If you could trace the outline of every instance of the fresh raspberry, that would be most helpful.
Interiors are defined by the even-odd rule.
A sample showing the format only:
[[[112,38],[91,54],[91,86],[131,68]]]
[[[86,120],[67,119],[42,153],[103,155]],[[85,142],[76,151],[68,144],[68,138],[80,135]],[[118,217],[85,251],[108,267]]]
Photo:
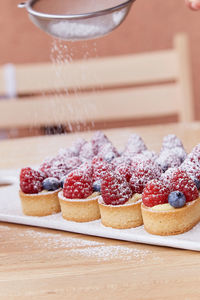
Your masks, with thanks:
[[[47,177],[53,177],[59,179],[66,175],[81,164],[81,160],[77,157],[69,157],[61,159],[59,155],[58,156],[48,160],[48,158],[40,167],[40,171],[42,171],[46,176]]]
[[[75,156],[75,154],[73,150],[69,148],[61,148],[61,150],[60,148],[57,156],[56,156],[58,160],[64,159]]]
[[[158,154],[154,151],[146,150],[144,151],[140,154],[138,155],[142,155],[146,158],[144,159],[149,159],[153,161],[156,161],[157,157],[158,159]]]
[[[101,179],[106,173],[111,171],[115,169],[114,168],[113,165],[108,163],[101,158],[101,157],[99,158],[95,157],[92,162],[93,168],[93,182],[98,180],[102,180]]]
[[[139,153],[143,151],[147,150],[147,148],[143,140],[139,135],[134,133],[135,134],[131,134],[128,139],[127,144],[128,145],[136,145],[134,146],[138,149],[137,153]]]
[[[98,156],[94,156],[96,157],[93,157],[92,161],[92,165],[95,166],[95,165],[103,162],[104,161],[102,157]]]
[[[200,157],[200,144],[197,144],[192,150],[191,152],[195,154],[198,154]]]
[[[88,160],[92,160],[95,155],[94,148],[92,144],[93,143],[88,142],[84,144],[80,151],[79,158],[83,161]]]
[[[132,169],[133,173],[129,182],[131,188],[133,192],[133,193],[137,193],[141,194],[142,193],[144,188],[147,183],[148,182],[153,179],[160,179],[162,172],[161,168],[159,167],[157,163],[151,160],[141,160],[137,159],[139,160],[133,160],[132,165]]]
[[[181,141],[177,136],[173,134],[168,134],[170,135],[166,135],[163,139],[162,146],[163,151],[165,149],[172,149],[176,147],[180,147],[183,148],[183,145]]]
[[[123,153],[123,156],[132,157],[139,153],[143,152],[143,151],[147,150],[147,148],[144,142],[140,136],[136,134],[131,134],[129,138],[127,143],[125,147],[125,149]]]
[[[153,162],[152,161],[148,159],[141,154],[139,154],[135,155],[133,158],[132,156],[131,165],[133,169],[135,169],[139,167],[142,168],[148,166],[149,162]]]
[[[186,199],[186,202],[192,201],[198,198],[198,190],[195,184],[185,171],[178,169],[177,171],[173,173],[173,178],[172,176],[170,187],[171,187],[171,191],[177,191],[181,192],[185,195]]]
[[[149,180],[149,177],[148,179],[145,175],[141,176],[138,174],[133,173],[130,179],[129,184],[131,188],[133,193],[137,193],[140,194],[142,193],[145,186]]]
[[[132,196],[132,192],[126,179],[121,176],[120,175],[113,172],[109,172],[102,178],[101,187],[101,191],[102,197],[106,205],[121,205],[127,202]]]
[[[66,178],[64,182],[63,193],[64,197],[71,199],[84,199],[91,195],[93,191],[92,184],[92,177],[89,169],[88,171],[87,168],[81,168],[81,167],[69,173]]]
[[[68,172],[72,170],[73,170],[81,165],[82,161],[77,157],[70,157],[72,158],[67,158],[64,162],[64,163],[66,167]]]
[[[183,163],[187,156],[187,154],[185,150],[183,149],[185,148],[179,147],[174,147],[174,148],[170,150],[170,151],[180,159],[181,163]]]
[[[193,181],[196,180],[200,180],[200,166],[189,161],[186,164],[185,162],[181,165],[180,169],[185,171],[191,178]]]
[[[142,196],[142,200],[144,205],[148,207],[152,207],[156,205],[163,204],[168,202],[168,195],[170,194],[170,190],[160,181],[154,179],[154,180],[149,181],[145,187]]]
[[[46,175],[44,176],[46,177],[53,177],[51,174],[51,170],[53,163],[53,159],[49,158],[47,159],[40,165],[39,170],[41,172]]]
[[[79,156],[81,150],[83,146],[87,143],[85,139],[81,138],[78,138],[70,148],[70,149],[75,156]]]
[[[116,173],[119,174],[124,177],[127,181],[128,182],[129,182],[132,175],[132,170],[130,165],[125,163],[121,163],[123,164],[118,165],[115,170]]]
[[[22,169],[21,168],[20,177],[20,187],[22,191],[23,192],[27,194],[36,194],[42,191],[42,183],[44,179],[45,178],[41,172],[31,169],[33,168],[27,167]]]
[[[88,176],[92,178],[93,174],[93,166],[91,162],[85,161],[87,162],[82,163],[79,167],[78,169],[82,171],[88,175]]]
[[[114,158],[111,163],[112,163],[112,164],[114,167],[115,168],[119,165],[124,163],[130,165],[132,161],[130,158],[124,156],[120,156],[115,158]]]
[[[133,159],[131,165],[133,169],[139,173],[146,174],[154,177],[151,179],[159,179],[162,173],[162,169],[160,167],[157,163],[150,159],[139,159],[139,155],[138,158],[136,155],[136,159]]]
[[[191,152],[191,153],[188,154],[184,162],[184,163],[189,164],[191,163],[196,165],[200,166],[200,156],[198,159],[198,156],[194,155],[195,154]]]
[[[162,181],[164,185],[168,187],[171,191],[171,181],[173,177],[173,174],[179,169],[177,168],[169,168],[166,172],[161,175],[160,181]]]
[[[161,151],[161,152],[157,160],[156,161],[163,171],[164,173],[167,169],[171,168],[178,167],[180,166],[182,162],[180,158],[174,152],[169,149],[168,149]]]
[[[169,150],[182,160],[182,162],[184,161],[187,156],[187,153],[183,147],[174,147],[174,148]]]
[[[97,155],[100,149],[104,144],[109,143],[109,140],[105,134],[101,131],[96,131],[91,139],[91,143],[92,143],[95,155]]]
[[[73,170],[80,166],[82,162],[78,157],[69,157],[64,160],[55,160],[51,168],[51,172],[53,177],[60,179],[61,179]]]
[[[191,152],[191,154],[190,152],[186,158],[186,162],[190,161],[191,162],[195,164],[200,165],[200,144],[196,145],[198,146],[195,146]]]
[[[63,174],[63,176],[67,174],[67,168],[68,167],[64,166],[64,159],[58,155],[57,157],[47,158],[44,161],[40,166],[38,170],[44,173],[46,177],[53,177],[59,179],[60,179],[60,172],[62,177]]]
[[[118,153],[116,148],[110,143],[105,143],[107,144],[102,145],[99,150],[98,155],[98,156],[102,157],[105,161],[110,162],[115,158],[119,156],[119,153]]]

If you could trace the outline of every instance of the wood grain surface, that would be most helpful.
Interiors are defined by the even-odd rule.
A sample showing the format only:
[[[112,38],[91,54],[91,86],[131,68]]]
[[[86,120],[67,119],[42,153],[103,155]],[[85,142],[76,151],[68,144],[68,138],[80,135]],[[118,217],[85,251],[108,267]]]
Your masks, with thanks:
[[[0,223],[0,299],[108,299],[188,299],[200,299],[200,274],[199,269],[200,265],[199,252],[188,251],[133,243],[86,236],[64,232],[5,223]],[[54,155],[60,147],[69,146],[77,135],[58,136],[2,141],[0,145],[0,168],[14,168],[29,164],[37,164],[47,155]],[[175,124],[163,126],[156,126],[145,128],[130,128],[115,130],[110,130],[106,132],[116,146],[122,147],[131,132],[137,132],[142,135],[150,149],[159,150],[162,138],[165,134],[175,132],[183,141],[185,146],[188,151],[199,142],[200,134],[200,123],[195,123],[184,125]],[[82,136],[89,138],[92,133],[83,133]]]

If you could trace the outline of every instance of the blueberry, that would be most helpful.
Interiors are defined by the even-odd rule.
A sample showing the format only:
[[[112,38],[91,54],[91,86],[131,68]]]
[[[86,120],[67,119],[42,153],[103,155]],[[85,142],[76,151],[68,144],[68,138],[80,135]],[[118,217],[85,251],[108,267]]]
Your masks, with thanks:
[[[101,192],[101,182],[102,181],[98,180],[94,182],[93,185],[93,191],[97,192]]]
[[[51,177],[44,179],[43,183],[42,181],[43,189],[49,191],[54,191],[60,188],[61,187],[61,183],[60,182],[57,178]]]
[[[173,191],[175,192],[171,192],[168,197],[168,201],[170,205],[176,208],[180,208],[184,206],[186,202],[186,200],[185,196],[182,192],[178,191]]]
[[[112,152],[108,152],[104,157],[104,160],[109,163],[117,156]]]
[[[196,179],[194,179],[194,182],[198,190],[200,189],[200,180]]]
[[[165,173],[169,168],[169,165],[167,164],[164,165],[160,167],[162,167],[162,171]]]

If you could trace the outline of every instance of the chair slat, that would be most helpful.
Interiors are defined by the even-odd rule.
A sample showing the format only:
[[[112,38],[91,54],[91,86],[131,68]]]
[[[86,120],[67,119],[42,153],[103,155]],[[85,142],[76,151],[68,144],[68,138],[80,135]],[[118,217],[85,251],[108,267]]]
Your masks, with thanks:
[[[4,112],[0,119],[0,128],[11,128],[16,127],[66,124],[70,122],[94,121],[117,120],[132,119],[137,118],[173,115],[177,113],[177,104],[176,100],[178,91],[176,86],[172,84],[167,84],[167,85],[156,87],[150,87],[134,89],[129,89],[117,91],[110,91],[86,94],[76,96],[43,98],[45,97],[19,100],[0,101],[0,111]]]
[[[178,69],[176,53],[173,49],[169,50],[149,53],[102,58],[79,61],[57,65],[49,64],[42,64],[20,65],[16,66],[17,90],[19,94],[44,91],[58,89],[69,89],[101,87],[136,84],[142,84],[174,80],[178,79]]]
[[[4,69],[2,66],[0,69],[0,95],[4,95],[5,97],[6,93],[6,88],[4,74]]]
[[[179,71],[178,75],[179,81],[178,80],[179,90],[180,93],[178,98],[180,102],[179,113],[179,117],[180,121],[185,122],[190,122],[195,120],[194,100],[192,82],[192,74],[190,60],[190,55],[189,44],[188,40],[184,34],[178,34],[174,40],[174,47],[176,50],[177,61],[179,65],[178,71]]]
[[[180,122],[194,121],[192,78],[189,59],[190,59],[188,37],[184,34],[175,36],[173,48],[171,49],[154,52],[84,60],[54,65],[50,63],[30,64],[19,65],[15,66],[16,87],[18,95],[28,94],[27,98],[16,98],[12,100],[0,100],[0,129],[31,127],[66,125],[70,123],[99,122],[113,122],[139,119],[168,116],[177,115]],[[3,66],[0,70],[0,94],[6,91]],[[67,91],[74,89],[77,93],[62,95],[58,92],[62,89]],[[47,96],[47,91],[52,91],[55,96]],[[35,96],[39,91],[43,96]],[[99,92],[94,92],[95,88]]]

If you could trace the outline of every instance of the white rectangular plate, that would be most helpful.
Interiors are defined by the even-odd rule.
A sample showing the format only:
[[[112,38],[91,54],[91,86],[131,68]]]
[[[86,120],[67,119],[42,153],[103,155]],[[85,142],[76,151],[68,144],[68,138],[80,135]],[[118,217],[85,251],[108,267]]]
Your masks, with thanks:
[[[127,241],[141,243],[178,248],[200,251],[200,223],[188,232],[180,235],[163,237],[149,234],[144,230],[143,226],[131,229],[121,230],[105,227],[101,224],[100,220],[86,223],[79,223],[67,221],[63,219],[60,213],[54,215],[43,217],[32,217],[23,215],[20,200],[18,194],[18,184],[17,179],[16,180],[15,184],[7,187],[0,187],[0,221],[29,225],[34,226],[54,229],[90,235]],[[0,178],[17,178],[18,171],[0,171]]]

